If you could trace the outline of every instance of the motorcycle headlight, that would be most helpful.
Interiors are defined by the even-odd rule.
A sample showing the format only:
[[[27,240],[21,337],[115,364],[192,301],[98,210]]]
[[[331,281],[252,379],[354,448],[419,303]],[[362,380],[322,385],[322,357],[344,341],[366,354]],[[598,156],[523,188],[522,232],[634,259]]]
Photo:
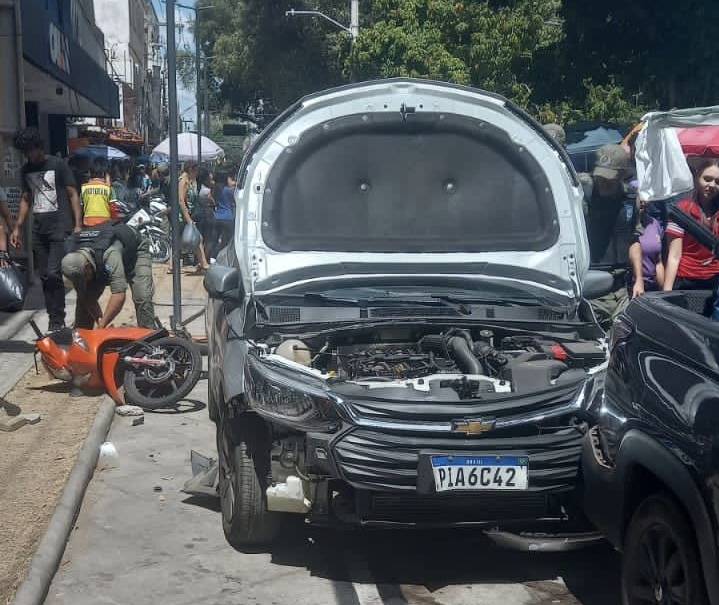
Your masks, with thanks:
[[[245,367],[245,392],[248,403],[252,409],[262,416],[290,427],[311,431],[332,432],[338,430],[340,423],[338,407],[342,403],[339,399],[317,386],[298,380],[259,361],[253,357],[249,357]]]

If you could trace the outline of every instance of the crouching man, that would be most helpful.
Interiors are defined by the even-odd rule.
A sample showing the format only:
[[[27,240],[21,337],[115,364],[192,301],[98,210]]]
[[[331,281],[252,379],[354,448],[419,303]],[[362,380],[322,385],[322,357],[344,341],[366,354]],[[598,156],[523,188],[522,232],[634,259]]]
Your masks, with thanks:
[[[92,329],[96,322],[98,328],[108,327],[121,311],[125,302],[128,285],[131,289],[138,327],[155,328],[155,318],[153,302],[154,290],[151,258],[148,241],[126,224],[103,226],[76,234],[68,245],[69,250],[62,261],[62,273],[73,285],[77,293],[75,327]],[[99,299],[108,284],[111,294],[103,312],[99,305]]]

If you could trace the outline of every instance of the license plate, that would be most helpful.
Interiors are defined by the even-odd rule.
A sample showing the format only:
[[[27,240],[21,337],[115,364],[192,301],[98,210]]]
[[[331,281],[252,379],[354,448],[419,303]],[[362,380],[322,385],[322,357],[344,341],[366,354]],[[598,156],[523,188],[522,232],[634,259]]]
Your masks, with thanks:
[[[517,456],[457,456],[437,455],[431,457],[436,492],[471,490],[526,490],[528,486],[528,458]]]

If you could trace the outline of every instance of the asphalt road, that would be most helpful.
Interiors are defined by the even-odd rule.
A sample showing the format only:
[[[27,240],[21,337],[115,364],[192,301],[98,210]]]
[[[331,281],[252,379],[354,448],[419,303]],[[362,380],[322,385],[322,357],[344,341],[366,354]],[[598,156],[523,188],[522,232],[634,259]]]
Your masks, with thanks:
[[[206,383],[202,380],[178,414],[168,411],[145,415],[145,425],[132,427],[129,419],[117,417],[109,437],[120,453],[119,468],[97,472],[89,488],[74,531],[46,601],[49,605],[165,605],[201,604],[266,605],[496,605],[551,604],[618,605],[618,556],[607,546],[566,554],[515,553],[497,548],[476,531],[388,532],[345,532],[319,531],[297,523],[268,552],[237,552],[224,540],[217,501],[184,495],[179,490],[190,475],[189,452],[191,448],[215,456],[214,429],[205,412]]]

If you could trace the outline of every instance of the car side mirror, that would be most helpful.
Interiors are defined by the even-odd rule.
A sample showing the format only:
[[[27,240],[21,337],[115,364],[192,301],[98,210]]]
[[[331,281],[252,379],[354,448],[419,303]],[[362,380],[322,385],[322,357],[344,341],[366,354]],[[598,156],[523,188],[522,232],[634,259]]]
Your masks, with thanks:
[[[203,284],[210,298],[215,299],[242,298],[243,294],[239,269],[222,265],[214,264],[208,269],[204,279]]]
[[[614,290],[614,276],[606,271],[593,270],[589,270],[586,275],[583,284],[583,294],[584,298],[589,300],[599,298],[608,294]]]

